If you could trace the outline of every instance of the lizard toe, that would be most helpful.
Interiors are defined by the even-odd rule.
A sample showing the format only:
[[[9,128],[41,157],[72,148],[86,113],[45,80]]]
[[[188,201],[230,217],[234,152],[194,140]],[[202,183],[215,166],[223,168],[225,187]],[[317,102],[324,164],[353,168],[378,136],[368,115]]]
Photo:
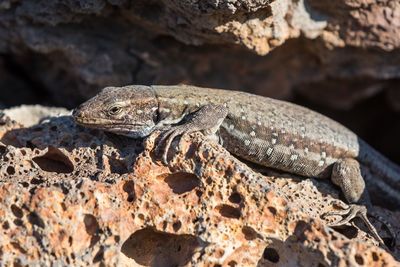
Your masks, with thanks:
[[[161,158],[162,162],[166,165],[168,164],[168,152],[170,148],[172,142],[175,138],[176,137],[181,135],[185,133],[185,129],[181,126],[177,126],[170,129],[164,133],[162,135],[157,146],[157,154],[161,154]]]
[[[372,224],[368,218],[367,215],[367,209],[365,206],[361,205],[351,204],[349,207],[343,210],[328,212],[322,215],[322,219],[328,216],[340,216],[341,218],[332,222],[328,224],[331,227],[340,227],[347,224],[348,223],[353,219],[357,217],[361,218],[364,223],[368,228],[373,237],[382,245],[386,245],[385,244],[383,240],[378,233],[376,229]]]

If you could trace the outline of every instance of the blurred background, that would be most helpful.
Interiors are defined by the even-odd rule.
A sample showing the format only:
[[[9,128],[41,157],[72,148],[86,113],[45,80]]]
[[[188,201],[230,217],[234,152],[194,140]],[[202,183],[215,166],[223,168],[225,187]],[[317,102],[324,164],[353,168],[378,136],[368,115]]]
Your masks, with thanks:
[[[298,103],[318,111],[346,125],[380,151],[393,160],[400,164],[400,1],[376,1],[354,0],[320,1],[316,0],[177,0],[62,0],[44,1],[0,0],[0,108],[7,108],[23,104],[35,104],[72,108],[93,95],[106,86],[120,86],[130,84],[177,84],[182,83],[200,86],[239,90]]]

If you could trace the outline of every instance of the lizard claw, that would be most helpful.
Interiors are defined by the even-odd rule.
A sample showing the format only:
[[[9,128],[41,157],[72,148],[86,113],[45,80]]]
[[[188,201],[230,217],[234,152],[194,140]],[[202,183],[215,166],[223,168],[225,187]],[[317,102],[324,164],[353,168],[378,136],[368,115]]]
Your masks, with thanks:
[[[368,228],[371,233],[374,237],[380,244],[385,245],[384,241],[382,239],[379,235],[376,229],[369,220],[367,216],[367,209],[366,207],[361,205],[352,204],[350,205],[345,205],[348,207],[344,207],[342,204],[341,206],[345,209],[341,210],[328,212],[322,215],[322,218],[326,218],[325,217],[338,215],[342,217],[341,219],[337,219],[337,220],[329,224],[328,226],[333,227],[339,227],[344,225],[348,223],[353,219],[357,217],[361,218],[364,223]]]
[[[180,125],[179,126],[175,126],[166,131],[162,134],[158,144],[157,147],[157,154],[161,154],[161,158],[162,162],[166,165],[168,164],[168,160],[167,158],[169,149],[173,140],[178,136],[185,134],[187,132],[185,128]]]

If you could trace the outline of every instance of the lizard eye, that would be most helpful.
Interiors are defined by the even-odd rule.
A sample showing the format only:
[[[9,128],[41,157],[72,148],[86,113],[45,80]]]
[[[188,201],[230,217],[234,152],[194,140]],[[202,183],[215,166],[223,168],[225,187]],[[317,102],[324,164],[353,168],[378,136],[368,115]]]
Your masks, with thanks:
[[[108,111],[110,115],[115,115],[119,114],[122,110],[123,109],[119,106],[112,106]]]

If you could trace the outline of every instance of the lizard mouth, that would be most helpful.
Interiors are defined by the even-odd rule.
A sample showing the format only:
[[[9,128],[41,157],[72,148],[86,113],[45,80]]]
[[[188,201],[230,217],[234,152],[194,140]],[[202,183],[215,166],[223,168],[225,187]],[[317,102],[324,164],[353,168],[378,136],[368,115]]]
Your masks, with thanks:
[[[74,117],[75,122],[80,125],[87,127],[94,127],[98,129],[111,129],[116,128],[120,129],[125,128],[129,128],[146,127],[147,125],[143,123],[132,123],[122,122],[100,118],[89,119],[80,117]]]
[[[79,121],[78,124],[86,127],[100,129],[133,129],[141,127],[145,127],[147,125],[141,124],[137,124],[121,123],[117,123],[113,122],[107,123],[89,122],[85,122]]]
[[[114,133],[130,137],[139,138],[147,136],[151,131],[153,127],[144,123],[130,123],[111,120],[100,118],[93,118],[89,119],[80,117],[73,117],[77,124],[85,127]]]

